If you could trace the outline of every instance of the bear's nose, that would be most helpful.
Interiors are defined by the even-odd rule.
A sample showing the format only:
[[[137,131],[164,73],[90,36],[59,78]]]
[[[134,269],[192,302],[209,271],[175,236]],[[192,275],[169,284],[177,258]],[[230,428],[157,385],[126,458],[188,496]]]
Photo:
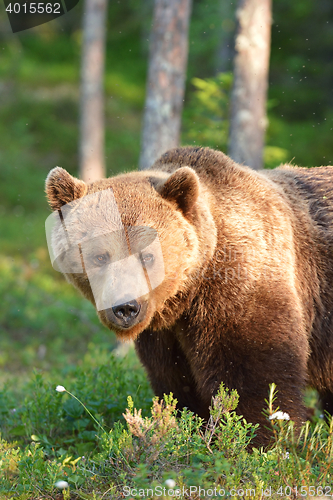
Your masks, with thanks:
[[[129,324],[133,321],[135,320],[139,313],[141,308],[141,306],[136,300],[132,300],[132,301],[113,307],[112,308],[114,314],[118,319],[127,324]]]

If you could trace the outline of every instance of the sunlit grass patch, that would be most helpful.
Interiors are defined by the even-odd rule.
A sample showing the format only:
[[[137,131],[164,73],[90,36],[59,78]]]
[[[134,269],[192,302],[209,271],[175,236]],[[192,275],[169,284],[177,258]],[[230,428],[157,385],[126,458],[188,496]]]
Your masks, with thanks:
[[[185,409],[179,415],[176,410],[176,401],[171,394],[160,401],[156,398],[151,402],[151,394],[141,385],[135,395],[132,388],[140,379],[132,379],[132,385],[119,386],[119,406],[109,408],[98,401],[98,397],[104,398],[109,392],[109,400],[115,402],[116,388],[113,378],[104,376],[113,374],[121,380],[128,371],[128,364],[111,360],[111,368],[72,372],[68,378],[58,378],[89,410],[88,415],[81,404],[58,385],[59,392],[51,381],[45,382],[39,373],[27,383],[25,401],[15,413],[17,422],[5,415],[14,432],[21,433],[21,445],[2,440],[0,446],[0,460],[3,476],[0,486],[0,492],[13,494],[20,498],[56,498],[58,488],[66,488],[66,493],[83,498],[122,498],[129,495],[133,498],[158,498],[165,487],[183,492],[179,498],[188,498],[188,489],[194,497],[200,489],[207,491],[217,489],[225,497],[238,495],[253,499],[274,498],[296,498],[301,494],[311,496],[322,496],[332,485],[333,462],[333,423],[318,422],[315,426],[307,422],[298,433],[292,421],[279,419],[279,410],[274,404],[274,386],[270,393],[266,415],[275,417],[266,421],[272,429],[272,443],[267,449],[253,447],[252,441],[257,429],[235,413],[238,401],[238,394],[221,386],[212,403],[209,426],[203,426],[201,419]],[[133,397],[128,396],[127,403],[123,396],[130,386]],[[27,443],[22,447],[22,439]]]

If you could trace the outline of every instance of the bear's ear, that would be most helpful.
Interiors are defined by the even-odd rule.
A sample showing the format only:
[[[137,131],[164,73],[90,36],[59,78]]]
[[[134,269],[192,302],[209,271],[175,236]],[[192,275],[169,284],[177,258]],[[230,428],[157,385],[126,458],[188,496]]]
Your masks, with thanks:
[[[159,191],[161,196],[165,199],[175,202],[180,210],[183,212],[184,216],[188,216],[199,195],[199,180],[195,172],[192,168],[184,166],[178,169],[169,177],[161,187]]]
[[[84,182],[73,177],[65,170],[57,166],[56,168],[52,169],[48,175],[45,184],[45,190],[49,204],[53,211],[60,210],[61,207],[85,195],[87,191],[87,186]]]

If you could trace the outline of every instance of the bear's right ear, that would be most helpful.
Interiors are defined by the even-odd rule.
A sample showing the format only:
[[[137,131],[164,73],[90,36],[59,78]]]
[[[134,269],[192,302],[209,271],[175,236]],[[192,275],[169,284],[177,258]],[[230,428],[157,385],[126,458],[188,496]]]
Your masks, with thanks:
[[[192,168],[185,166],[178,169],[173,173],[170,176],[158,190],[160,194],[163,198],[176,203],[178,207],[183,213],[185,217],[189,216],[192,209],[199,195],[200,188],[198,176]]]
[[[50,207],[53,211],[60,210],[61,207],[85,195],[88,189],[86,183],[71,176],[67,171],[57,166],[56,168],[52,169],[48,175],[45,184],[45,190]]]

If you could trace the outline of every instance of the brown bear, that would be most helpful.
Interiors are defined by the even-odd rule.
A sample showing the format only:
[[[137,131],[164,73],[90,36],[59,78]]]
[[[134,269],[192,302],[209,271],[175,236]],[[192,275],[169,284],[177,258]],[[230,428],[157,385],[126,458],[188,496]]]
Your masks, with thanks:
[[[317,389],[326,410],[333,412],[333,189],[333,167],[299,168],[286,165],[271,171],[255,171],[235,163],[223,153],[206,148],[176,148],[164,154],[149,170],[124,174],[86,184],[59,168],[52,169],[46,180],[46,192],[52,211],[58,211],[61,222],[51,230],[51,245],[54,256],[61,254],[59,269],[96,306],[100,320],[121,339],[134,339],[137,352],[147,372],[156,395],[173,392],[180,407],[186,407],[207,420],[212,397],[222,381],[229,387],[238,391],[240,398],[238,410],[249,422],[259,423],[258,440],[264,444],[268,439],[267,421],[262,413],[271,383],[276,383],[278,391],[277,405],[299,425],[307,419],[301,393],[308,383]],[[69,218],[64,226],[64,208]]]

